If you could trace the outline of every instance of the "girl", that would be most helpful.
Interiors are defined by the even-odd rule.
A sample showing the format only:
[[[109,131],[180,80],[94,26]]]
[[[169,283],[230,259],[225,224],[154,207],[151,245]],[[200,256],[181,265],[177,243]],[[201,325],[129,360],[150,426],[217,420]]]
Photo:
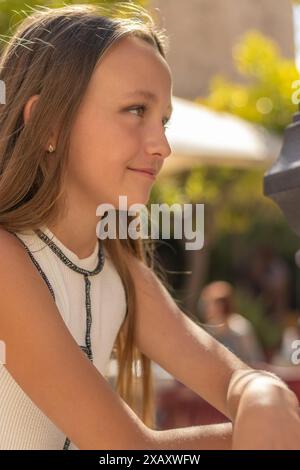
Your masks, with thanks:
[[[1,106],[0,173],[0,250],[1,262],[0,331],[6,354],[0,369],[0,449],[177,449],[300,448],[300,431],[297,398],[278,377],[264,371],[255,371],[210,336],[180,310],[155,272],[147,248],[140,239],[100,239],[97,234],[96,210],[100,203],[109,203],[118,210],[118,195],[126,195],[129,203],[146,203],[154,179],[171,150],[163,130],[171,112],[172,83],[170,70],[165,58],[167,40],[146,11],[127,3],[119,3],[120,10],[106,11],[102,6],[74,5],[55,9],[39,8],[22,21],[1,54],[0,77],[6,87],[6,102]],[[152,359],[226,415],[233,423],[159,431],[154,428],[151,362]],[[133,399],[137,360],[140,364],[143,384],[143,411],[140,417]],[[116,390],[106,381],[105,372],[111,353],[115,354],[119,366]]]

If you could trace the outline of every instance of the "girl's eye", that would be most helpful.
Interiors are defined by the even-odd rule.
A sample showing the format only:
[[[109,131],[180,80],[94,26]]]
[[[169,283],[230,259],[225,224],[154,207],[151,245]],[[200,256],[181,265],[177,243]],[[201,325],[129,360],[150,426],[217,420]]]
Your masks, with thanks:
[[[143,112],[143,113],[147,110],[147,106],[143,105],[137,105],[137,106],[130,108],[129,111],[135,111],[142,110]],[[170,121],[168,119],[166,120],[161,121],[163,122],[164,129],[168,128],[169,126],[166,124]]]
[[[142,110],[144,111],[146,110],[146,106],[144,105],[137,105],[137,106],[130,108],[127,110],[132,111]]]
[[[145,106],[141,105],[142,106],[136,106],[133,108],[129,108],[128,112],[129,111],[137,111],[139,109],[143,109],[145,112]]]

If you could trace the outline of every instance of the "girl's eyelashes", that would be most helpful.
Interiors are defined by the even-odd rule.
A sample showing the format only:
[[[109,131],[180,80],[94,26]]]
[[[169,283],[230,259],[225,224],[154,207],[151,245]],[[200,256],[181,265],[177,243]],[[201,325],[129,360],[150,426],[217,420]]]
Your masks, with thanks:
[[[127,109],[129,110],[129,111],[141,109],[144,111],[148,108],[147,107],[146,105],[137,105],[133,106]]]
[[[138,105],[128,108],[128,111],[133,111],[142,110],[144,114],[148,109],[148,106],[144,104],[140,104],[142,105]],[[170,119],[168,118],[166,118],[162,121],[165,129],[169,127],[167,124],[168,123]]]

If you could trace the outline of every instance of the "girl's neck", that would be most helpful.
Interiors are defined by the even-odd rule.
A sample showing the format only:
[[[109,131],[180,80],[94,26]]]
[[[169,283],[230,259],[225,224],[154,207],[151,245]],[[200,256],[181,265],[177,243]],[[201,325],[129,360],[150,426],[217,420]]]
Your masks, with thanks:
[[[67,229],[57,225],[52,224],[46,226],[61,243],[68,249],[76,255],[79,259],[83,259],[87,258],[91,256],[95,249],[95,245],[98,245],[98,240],[95,228],[91,233],[85,232],[81,229],[80,231],[77,227],[75,231],[73,227],[69,227],[67,231]]]

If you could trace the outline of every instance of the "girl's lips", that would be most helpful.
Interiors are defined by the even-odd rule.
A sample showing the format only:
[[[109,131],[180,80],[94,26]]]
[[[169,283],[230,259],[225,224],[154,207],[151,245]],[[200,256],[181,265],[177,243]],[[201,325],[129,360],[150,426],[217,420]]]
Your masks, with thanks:
[[[155,180],[156,177],[155,174],[153,174],[144,170],[140,170],[136,169],[128,168],[130,170],[145,176],[151,178],[153,180]]]

